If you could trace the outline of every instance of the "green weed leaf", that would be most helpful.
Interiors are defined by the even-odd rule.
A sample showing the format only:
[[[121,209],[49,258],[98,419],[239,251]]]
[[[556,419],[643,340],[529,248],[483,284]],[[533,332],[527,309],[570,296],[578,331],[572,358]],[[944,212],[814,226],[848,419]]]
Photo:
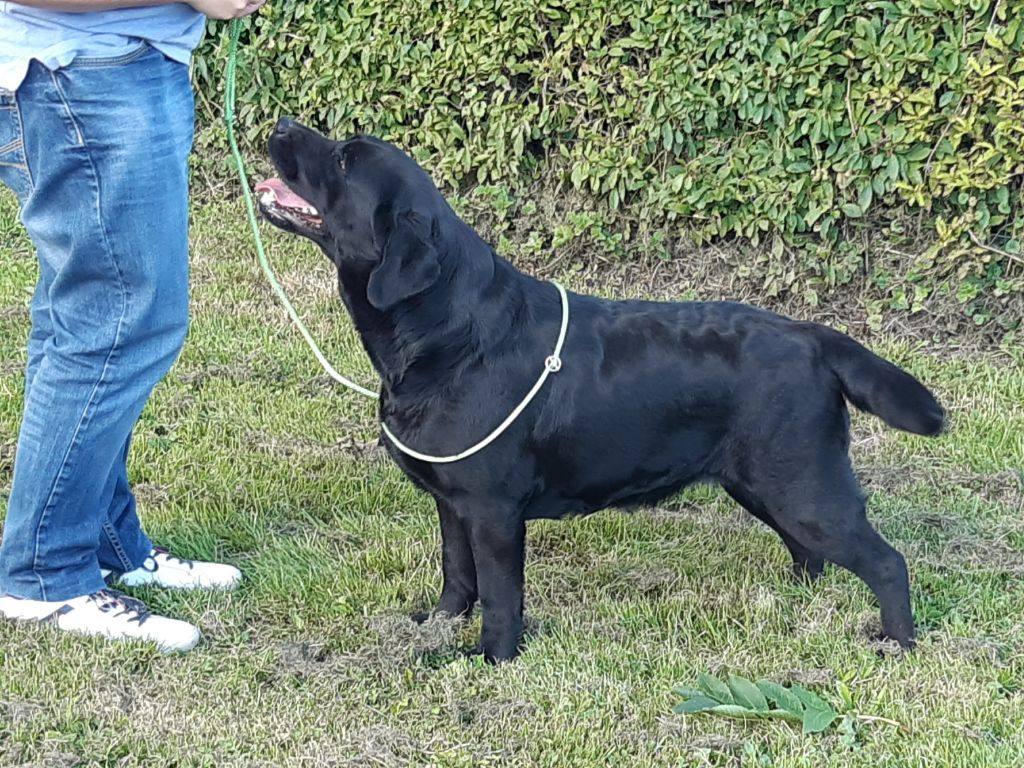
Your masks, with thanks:
[[[713,699],[701,696],[691,698],[678,704],[673,708],[673,712],[680,714],[690,714],[702,712],[710,710],[722,705]]]
[[[779,708],[790,712],[798,716],[802,717],[804,706],[800,699],[788,689],[776,683],[765,680],[757,680],[757,686],[766,697],[775,702]]]
[[[710,674],[701,674],[698,678],[698,687],[680,686],[673,691],[683,699],[672,709],[677,715],[707,714],[745,720],[781,720],[800,725],[805,734],[819,733],[830,727],[840,716],[832,706],[815,694],[797,685],[788,688],[764,679],[758,680],[756,684],[741,676],[729,675],[727,684]]]
[[[767,712],[769,708],[768,701],[756,685],[744,678],[730,675],[728,685],[733,695],[735,703],[746,708],[762,712]]]
[[[803,718],[803,732],[806,734],[818,733],[824,731],[835,721],[838,716],[836,712],[830,708],[824,709],[809,709],[805,710]]]
[[[730,704],[734,703],[734,698],[728,686],[717,678],[711,675],[702,673],[698,677],[698,685],[703,692],[709,697],[714,699],[718,702],[724,704]]]

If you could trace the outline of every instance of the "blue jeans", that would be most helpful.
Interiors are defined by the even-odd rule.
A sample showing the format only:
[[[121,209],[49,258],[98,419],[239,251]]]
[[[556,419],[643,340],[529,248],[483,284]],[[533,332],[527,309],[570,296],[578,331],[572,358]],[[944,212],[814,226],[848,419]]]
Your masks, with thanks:
[[[81,58],[54,72],[35,62],[16,93],[0,92],[0,179],[16,193],[21,204],[21,219],[37,249],[40,277],[32,300],[24,408],[0,553],[0,592],[37,600],[64,600],[104,588],[100,567],[122,572],[141,566],[152,546],[141,528],[125,468],[131,432],[154,386],[165,375],[183,345],[188,323],[188,159],[193,137],[194,106],[188,69],[146,45],[127,55],[111,58]]]

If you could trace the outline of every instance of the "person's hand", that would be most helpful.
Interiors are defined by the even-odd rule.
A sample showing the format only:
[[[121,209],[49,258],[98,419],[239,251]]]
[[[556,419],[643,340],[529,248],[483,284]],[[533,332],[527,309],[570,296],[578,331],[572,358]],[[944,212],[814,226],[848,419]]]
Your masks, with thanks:
[[[256,12],[268,0],[189,0],[189,4],[196,10],[213,19],[228,20],[244,17]]]

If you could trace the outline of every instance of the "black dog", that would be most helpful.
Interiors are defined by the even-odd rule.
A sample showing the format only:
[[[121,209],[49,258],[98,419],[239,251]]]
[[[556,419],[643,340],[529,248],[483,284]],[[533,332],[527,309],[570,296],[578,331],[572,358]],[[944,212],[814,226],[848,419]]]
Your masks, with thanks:
[[[945,414],[933,396],[915,379],[840,332],[732,302],[618,302],[570,293],[571,318],[559,372],[552,374],[537,397],[503,435],[479,453],[455,463],[434,464],[407,457],[386,440],[391,455],[408,476],[436,499],[442,532],[444,584],[436,611],[464,617],[479,599],[483,610],[482,651],[489,661],[516,657],[523,624],[525,521],[656,502],[697,481],[717,482],[748,511],[777,532],[792,555],[797,576],[817,577],[826,559],[851,570],[872,589],[881,607],[883,633],[908,648],[914,633],[905,560],[867,522],[863,497],[848,459],[849,419],[845,400],[900,429],[928,436],[941,432]],[[281,177],[260,184],[262,212],[273,224],[316,241],[337,267],[341,295],[381,380],[380,418],[404,444],[424,454],[447,455],[460,452],[484,438],[515,408],[537,379],[558,338],[562,314],[558,289],[517,271],[456,216],[425,172],[411,158],[387,143],[364,136],[336,143],[290,120],[281,120],[269,141],[270,154]]]

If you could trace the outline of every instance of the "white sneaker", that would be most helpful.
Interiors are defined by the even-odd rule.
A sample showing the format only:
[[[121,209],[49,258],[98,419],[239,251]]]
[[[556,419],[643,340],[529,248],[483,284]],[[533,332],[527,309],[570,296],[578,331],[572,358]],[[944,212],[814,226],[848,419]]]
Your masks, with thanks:
[[[202,637],[198,628],[186,622],[151,614],[142,602],[107,588],[98,592],[64,601],[38,601],[5,595],[0,597],[0,616],[13,620],[51,623],[59,629],[85,635],[104,637],[115,640],[135,640],[153,642],[163,652],[184,652],[192,649]]]
[[[166,549],[154,548],[142,566],[134,570],[119,574],[103,569],[102,574],[107,583],[114,583],[128,587],[151,586],[180,589],[219,589],[230,590],[238,586],[241,580],[241,572],[236,568],[229,565],[186,560],[173,556]]]

